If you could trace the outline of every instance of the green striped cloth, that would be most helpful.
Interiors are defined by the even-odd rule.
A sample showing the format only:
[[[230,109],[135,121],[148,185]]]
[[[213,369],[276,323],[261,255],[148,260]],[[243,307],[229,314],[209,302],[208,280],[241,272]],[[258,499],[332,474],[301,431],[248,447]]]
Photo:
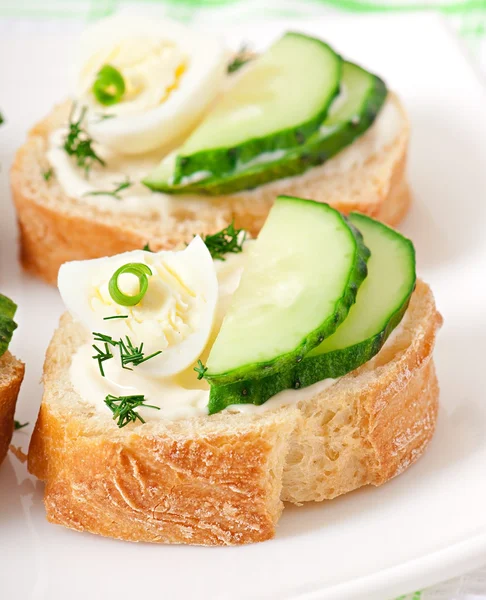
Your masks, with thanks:
[[[486,75],[486,0],[423,0],[419,1],[395,0],[137,0],[137,6],[146,7],[155,6],[167,17],[189,23],[242,22],[255,20],[283,18],[316,17],[342,12],[359,14],[370,13],[395,13],[417,11],[436,11],[442,13],[466,44]],[[112,14],[122,6],[136,3],[119,0],[51,0],[44,2],[37,0],[0,0],[0,17],[28,20],[58,21],[64,19],[80,21],[90,21]],[[428,590],[419,591],[395,600],[486,600],[486,568],[474,573],[445,583]]]
[[[167,17],[189,22],[232,22],[236,20],[240,23],[253,20],[327,15],[333,12],[349,12],[357,14],[372,13],[395,13],[417,11],[438,11],[446,17],[477,59],[486,76],[486,0],[312,0],[136,0],[139,6],[158,6]],[[124,0],[50,0],[46,2],[39,0],[0,0],[0,17],[12,17],[32,19],[66,19],[91,20],[110,15],[122,6],[136,3]]]

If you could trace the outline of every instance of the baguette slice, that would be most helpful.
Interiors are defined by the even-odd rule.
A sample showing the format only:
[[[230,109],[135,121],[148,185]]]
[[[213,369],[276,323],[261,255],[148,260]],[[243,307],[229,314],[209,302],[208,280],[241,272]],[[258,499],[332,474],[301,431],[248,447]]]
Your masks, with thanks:
[[[379,485],[400,473],[421,456],[433,434],[437,415],[439,391],[432,358],[436,332],[442,321],[428,285],[418,282],[403,324],[375,358],[312,399],[257,414],[226,413],[177,421],[154,421],[118,429],[108,412],[98,412],[80,398],[70,385],[69,370],[72,355],[80,345],[88,340],[89,334],[68,315],[64,315],[48,349],[44,371],[45,392],[29,451],[29,471],[46,482],[45,501],[48,520],[71,528],[132,541],[213,545],[241,544],[266,540],[274,535],[283,500],[298,503],[332,498],[367,484]]]
[[[169,200],[168,214],[162,219],[158,213],[141,215],[117,213],[98,209],[81,201],[67,197],[53,176],[47,183],[42,175],[49,167],[46,157],[47,138],[52,131],[67,123],[70,103],[61,104],[45,119],[32,129],[25,144],[18,150],[11,172],[12,190],[20,227],[21,259],[24,268],[52,284],[56,282],[59,266],[67,261],[80,260],[112,255],[143,247],[148,241],[152,250],[170,249],[191,240],[194,234],[213,233],[228,225],[234,217],[236,226],[247,230],[255,237],[262,226],[277,194],[287,194],[327,202],[345,213],[358,210],[395,226],[404,216],[411,201],[405,174],[405,167],[409,133],[407,117],[397,97],[391,94],[387,102],[395,112],[398,124],[396,137],[380,151],[371,154],[366,163],[348,161],[350,149],[346,149],[326,164],[314,168],[299,176],[280,180],[237,194],[215,197],[202,196],[191,200],[174,197]],[[352,145],[351,153],[358,147],[375,148],[387,133],[379,116],[374,125]],[[348,165],[341,169],[337,164]]]
[[[0,464],[6,456],[10,443],[14,428],[14,417],[17,398],[24,375],[24,365],[9,352],[7,350],[0,358]]]

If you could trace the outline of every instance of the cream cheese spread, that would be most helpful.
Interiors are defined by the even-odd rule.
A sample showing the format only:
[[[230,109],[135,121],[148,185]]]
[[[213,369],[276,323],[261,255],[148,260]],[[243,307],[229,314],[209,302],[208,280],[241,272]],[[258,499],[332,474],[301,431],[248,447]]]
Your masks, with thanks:
[[[93,358],[93,349],[90,341],[79,348],[73,357],[70,369],[71,382],[75,390],[84,401],[94,406],[99,412],[108,410],[103,400],[109,393],[116,396],[125,395],[144,394],[148,404],[158,406],[161,410],[139,407],[138,412],[146,420],[168,419],[172,420],[208,415],[209,386],[205,380],[198,380],[192,367],[177,375],[170,377],[159,377],[136,368],[129,372],[121,367],[119,361],[111,360],[104,364],[104,378],[100,372],[97,362]],[[215,261],[219,287],[219,295],[212,333],[206,351],[202,354],[203,361],[218,332],[232,296],[238,286],[251,242],[247,240],[242,253],[227,256],[227,261]],[[248,404],[231,406],[224,410],[231,412],[246,413],[260,413],[300,401],[313,396],[333,384],[334,380],[327,379],[301,390],[284,390],[259,407]]]
[[[208,415],[209,386],[205,380],[198,380],[192,366],[181,373],[171,377],[160,377],[136,368],[131,371],[123,370],[117,360],[107,361],[104,366],[105,377],[101,376],[97,363],[92,357],[93,353],[92,341],[79,348],[73,357],[70,369],[70,377],[73,387],[83,401],[93,406],[100,411],[108,410],[103,400],[109,393],[116,396],[125,395],[144,394],[148,404],[157,406],[160,410],[141,407],[137,410],[145,421],[166,419],[173,420]],[[247,241],[241,254],[228,255],[225,262],[215,262],[219,288],[219,294],[212,332],[205,350],[201,357],[204,362],[218,332],[232,297],[238,286],[251,243]],[[296,390],[285,390],[279,393],[260,406],[249,404],[232,405],[226,408],[226,412],[250,414],[257,414],[305,401],[330,388],[338,380],[326,379],[310,386]],[[386,342],[385,347],[391,345],[406,325],[407,314]]]
[[[140,407],[139,413],[145,420],[158,419],[169,419],[173,420],[204,415],[208,415],[209,386],[205,380],[198,380],[192,366],[181,373],[171,377],[157,377],[156,374],[135,368],[131,371],[122,368],[118,360],[111,360],[104,363],[104,378],[100,372],[97,362],[92,358],[93,354],[92,341],[79,348],[73,357],[70,369],[70,376],[72,385],[81,398],[101,411],[107,410],[104,400],[107,395],[111,394],[117,396],[143,394],[148,403],[159,407],[159,410]],[[227,256],[225,261],[215,261],[219,290],[218,300],[212,333],[202,358],[204,360],[218,332],[232,296],[238,286],[251,243],[246,241],[242,253]],[[225,410],[236,412],[262,412],[309,397],[330,385],[333,380],[326,380],[308,388],[296,391],[288,390],[280,393],[261,406],[247,405],[234,405]]]
[[[61,128],[52,133],[49,139],[47,158],[55,173],[61,187],[67,196],[103,210],[149,216],[155,212],[162,218],[170,214],[173,202],[179,207],[185,201],[193,201],[202,197],[194,194],[172,196],[150,190],[139,182],[158,165],[164,156],[159,152],[146,153],[133,156],[125,156],[105,147],[96,147],[99,154],[106,162],[106,167],[94,165],[87,178],[84,171],[78,167],[72,157],[68,156],[62,147],[66,131]],[[393,101],[388,99],[374,123],[367,132],[321,167],[328,173],[341,173],[364,164],[371,157],[392,143],[401,130],[402,118],[399,109]],[[126,179],[134,184],[121,192],[118,199],[108,195],[91,194],[95,192],[110,191]],[[265,185],[285,185],[283,179]],[[257,162],[271,159],[268,155],[263,155]],[[306,173],[291,179],[305,178]],[[257,188],[253,193],[259,193]]]

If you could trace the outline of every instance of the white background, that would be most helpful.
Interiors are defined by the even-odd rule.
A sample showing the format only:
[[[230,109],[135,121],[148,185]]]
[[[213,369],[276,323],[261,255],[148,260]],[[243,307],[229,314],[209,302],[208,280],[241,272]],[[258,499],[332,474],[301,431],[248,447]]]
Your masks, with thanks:
[[[486,251],[484,203],[486,199],[486,142],[485,93],[468,62],[450,33],[434,17],[401,16],[391,20],[384,17],[314,21],[298,28],[323,36],[349,57],[382,75],[406,102],[413,128],[409,169],[416,202],[402,229],[416,242],[420,275],[432,284],[441,311],[446,319],[436,352],[442,404],[437,433],[426,456],[405,474],[379,489],[364,489],[329,503],[286,509],[275,540],[250,547],[206,549],[202,548],[135,545],[72,532],[46,523],[42,503],[42,485],[29,477],[24,466],[11,455],[0,471],[0,524],[2,551],[0,574],[4,598],[45,600],[148,597],[155,598],[248,599],[384,599],[451,577],[486,562],[486,401],[483,387],[486,291],[484,280]],[[32,421],[27,431],[16,432],[14,442],[26,448],[41,396],[40,380],[43,353],[62,310],[57,291],[21,273],[16,263],[15,224],[8,187],[8,171],[14,150],[21,144],[28,128],[66,94],[71,34],[27,32],[23,28],[0,37],[1,108],[8,122],[0,131],[0,289],[19,302],[18,327],[12,350],[26,362],[27,370],[18,408],[18,419]],[[263,47],[287,26],[274,24],[236,29],[226,32],[235,46],[241,38]]]

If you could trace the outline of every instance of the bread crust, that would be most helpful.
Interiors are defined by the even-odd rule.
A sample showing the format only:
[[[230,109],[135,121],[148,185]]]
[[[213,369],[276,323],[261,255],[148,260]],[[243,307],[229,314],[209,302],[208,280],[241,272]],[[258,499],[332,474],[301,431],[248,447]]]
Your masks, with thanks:
[[[283,500],[298,503],[331,499],[367,484],[380,485],[402,472],[422,455],[434,432],[438,408],[439,389],[432,357],[437,332],[442,323],[442,317],[437,311],[431,289],[419,280],[403,322],[395,335],[374,358],[340,380],[322,394],[299,407],[302,417],[294,431],[284,471]]]
[[[392,145],[386,148],[379,157],[373,157],[364,165],[340,176],[329,175],[325,165],[311,169],[302,175],[277,181],[241,193],[212,198],[202,197],[189,201],[173,198],[169,216],[162,219],[157,213],[143,216],[122,216],[98,209],[66,196],[54,177],[46,182],[41,174],[49,168],[46,153],[49,134],[67,121],[69,102],[56,107],[51,114],[32,129],[25,144],[18,150],[11,170],[11,185],[20,231],[20,260],[26,270],[52,284],[56,282],[59,266],[68,261],[95,258],[141,248],[148,242],[153,250],[171,249],[190,240],[195,233],[213,233],[220,230],[234,219],[236,226],[246,229],[253,235],[258,235],[277,194],[295,195],[329,203],[345,213],[357,210],[393,225],[397,224],[407,212],[411,199],[405,172],[409,131],[407,117],[397,98],[391,96],[401,114],[402,130]]]
[[[29,470],[46,479],[45,502],[48,520],[74,529],[132,541],[213,545],[225,545],[257,542],[272,538],[283,506],[279,498],[281,483],[271,490],[267,474],[274,466],[276,453],[280,446],[276,439],[289,434],[287,421],[282,422],[283,429],[275,430],[276,425],[260,427],[240,435],[218,435],[182,440],[173,439],[168,435],[147,436],[131,435],[122,440],[91,438],[79,433],[79,438],[63,434],[64,423],[44,405],[31,443]],[[46,452],[42,437],[53,434],[61,444],[62,452],[41,459],[40,452]],[[48,472],[42,470],[47,464]]]
[[[29,471],[46,482],[45,503],[48,520],[71,528],[132,541],[213,545],[241,544],[266,540],[274,535],[283,500],[298,503],[332,498],[367,484],[380,485],[401,472],[421,456],[433,434],[437,413],[439,391],[432,358],[436,333],[442,322],[429,287],[419,280],[402,327],[376,357],[313,398],[277,410],[248,415],[226,413],[171,422],[155,421],[119,430],[108,415],[101,414],[80,399],[69,382],[69,366],[75,349],[90,336],[66,314],[47,351],[44,373],[45,393],[29,450]]]
[[[11,354],[8,351],[0,357],[0,463],[4,460],[10,444],[14,428],[14,416],[17,399],[24,376],[24,365]]]

